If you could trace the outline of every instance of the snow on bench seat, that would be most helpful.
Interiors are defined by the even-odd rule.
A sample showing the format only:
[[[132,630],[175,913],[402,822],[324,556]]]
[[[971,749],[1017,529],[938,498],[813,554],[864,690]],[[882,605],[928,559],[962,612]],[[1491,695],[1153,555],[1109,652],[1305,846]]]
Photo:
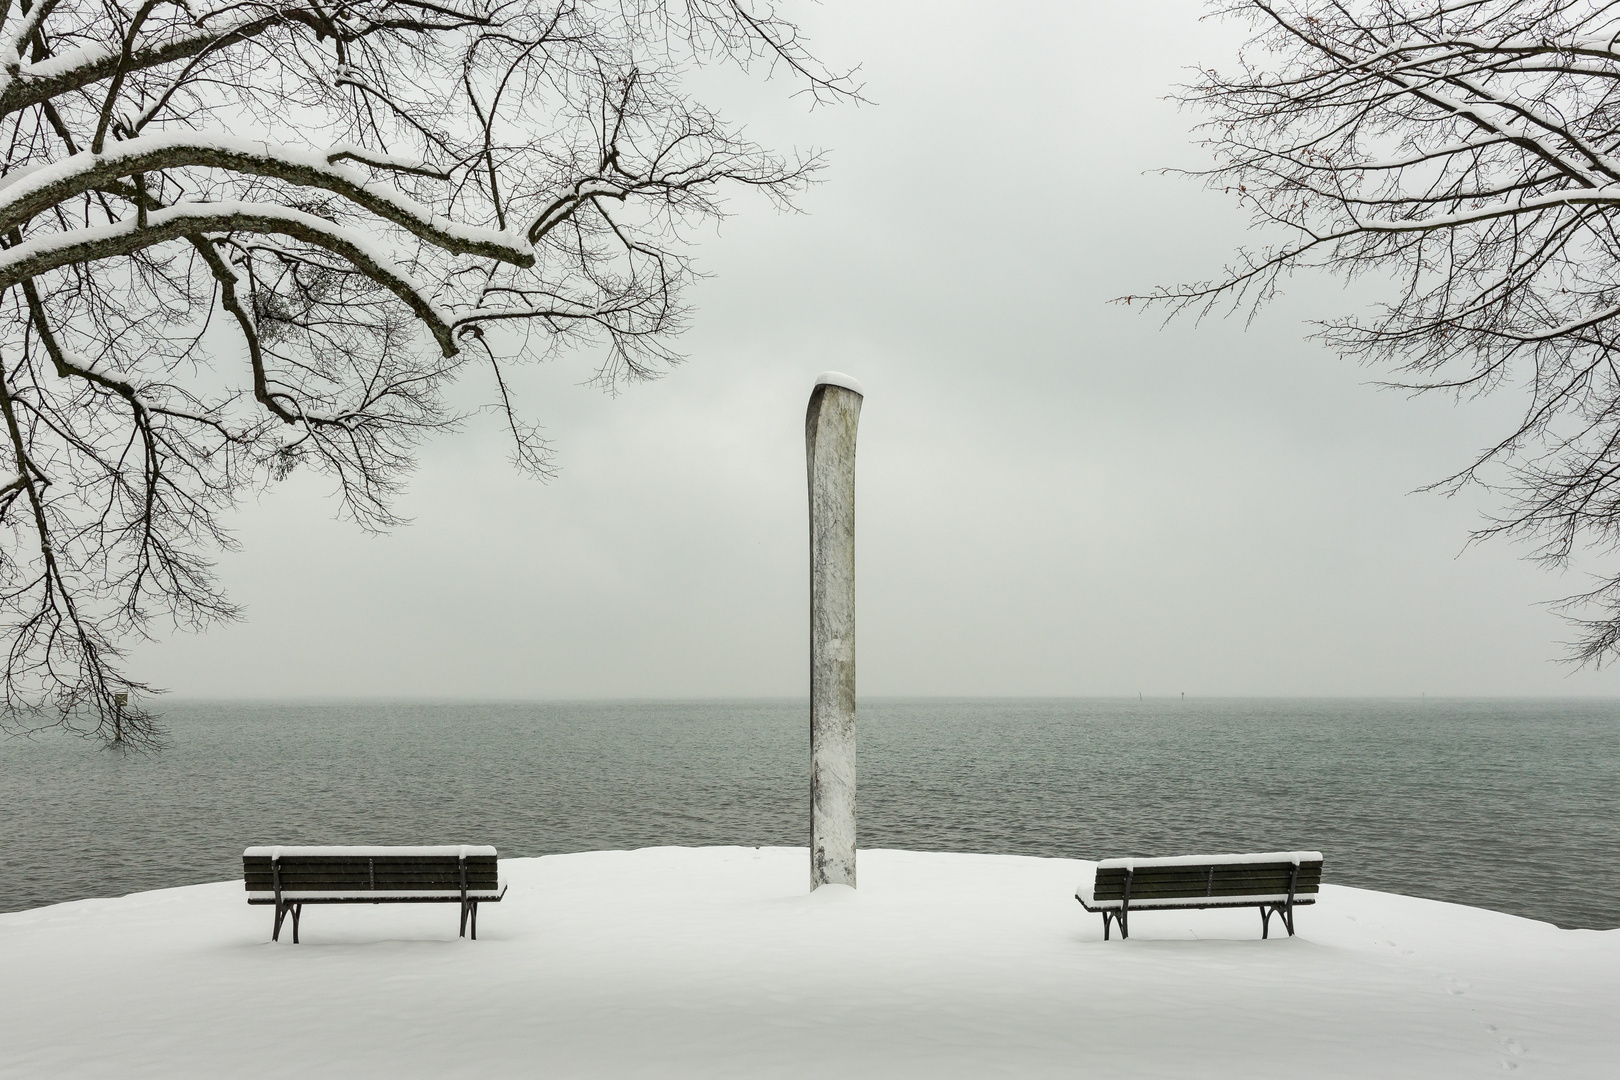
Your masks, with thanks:
[[[455,901],[461,898],[460,888],[447,888],[425,890],[394,889],[386,890],[351,890],[283,889],[281,895],[284,900],[309,901],[338,901],[379,902],[379,896],[387,900],[403,900],[410,899]],[[469,899],[486,900],[498,900],[506,890],[507,882],[502,877],[496,887],[484,889],[468,889],[466,894]],[[271,891],[248,890],[248,902],[271,903],[275,902],[275,893]]]
[[[270,858],[306,856],[329,857],[351,856],[356,857],[428,856],[451,857],[495,857],[497,853],[495,846],[483,845],[392,846],[369,845],[328,846],[250,846],[244,850],[243,857],[266,857]]]

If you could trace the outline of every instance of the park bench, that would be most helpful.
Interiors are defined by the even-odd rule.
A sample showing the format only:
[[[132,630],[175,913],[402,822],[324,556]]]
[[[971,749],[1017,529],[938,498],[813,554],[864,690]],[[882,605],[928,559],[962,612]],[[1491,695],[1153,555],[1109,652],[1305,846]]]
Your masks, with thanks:
[[[276,905],[272,938],[277,941],[285,917],[291,913],[294,943],[299,943],[299,922],[304,904],[460,903],[460,936],[467,936],[470,919],[471,937],[476,940],[478,904],[500,901],[506,886],[498,880],[496,848],[489,846],[454,845],[416,847],[352,846],[263,846],[247,848],[243,854],[244,876],[249,904]]]
[[[1077,889],[1076,898],[1087,911],[1102,914],[1105,940],[1109,938],[1110,922],[1117,922],[1123,939],[1128,937],[1128,917],[1132,910],[1198,909],[1254,906],[1261,910],[1263,939],[1269,936],[1269,917],[1279,914],[1290,936],[1295,935],[1293,908],[1314,902],[1320,886],[1323,856],[1316,851],[1154,858],[1123,858],[1098,861],[1093,880]]]

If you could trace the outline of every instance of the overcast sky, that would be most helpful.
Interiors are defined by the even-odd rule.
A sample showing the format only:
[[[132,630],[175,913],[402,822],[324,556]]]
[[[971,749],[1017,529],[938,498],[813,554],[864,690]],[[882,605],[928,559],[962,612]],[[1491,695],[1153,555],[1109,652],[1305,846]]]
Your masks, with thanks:
[[[544,485],[513,474],[496,425],[480,421],[427,447],[402,508],[416,523],[380,537],[341,521],[320,477],[296,475],[244,509],[236,524],[243,549],[220,564],[245,621],[136,650],[135,673],[186,697],[380,696],[509,698],[791,696],[807,693],[807,539],[803,415],[815,375],[838,368],[866,385],[858,464],[858,675],[862,695],[1581,695],[1617,693],[1620,676],[1556,664],[1570,629],[1541,605],[1588,580],[1546,572],[1505,542],[1464,549],[1486,500],[1411,493],[1455,469],[1513,419],[1514,401],[1409,400],[1307,340],[1309,317],[1342,312],[1366,298],[1327,280],[1300,280],[1260,320],[1171,324],[1108,298],[1215,273],[1246,225],[1229,200],[1153,169],[1201,163],[1188,131],[1195,119],[1164,98],[1190,65],[1230,63],[1236,28],[1199,23],[1197,3],[995,5],[831,0],[803,20],[818,52],[835,65],[860,63],[872,106],[808,110],[788,82],[707,75],[727,112],[768,145],[827,148],[832,165],[795,217],[739,196],[725,225],[698,245],[703,270],[684,367],[612,399],[586,385],[592,358],[564,359],[523,374],[521,396],[558,448],[561,476]],[[484,400],[490,388],[468,384],[465,401]]]

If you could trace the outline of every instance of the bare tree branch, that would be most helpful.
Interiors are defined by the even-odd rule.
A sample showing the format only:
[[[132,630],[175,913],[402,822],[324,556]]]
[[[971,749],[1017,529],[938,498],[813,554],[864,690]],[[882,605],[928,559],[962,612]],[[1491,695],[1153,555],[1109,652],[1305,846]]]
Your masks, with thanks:
[[[689,224],[721,216],[725,191],[752,187],[782,205],[815,176],[819,158],[785,159],[748,140],[687,91],[683,74],[700,63],[777,64],[819,100],[855,100],[859,87],[819,65],[792,24],[760,0],[563,0],[549,5],[482,0],[39,0],[0,12],[0,393],[0,621],[7,645],[0,674],[0,730],[56,725],[119,745],[156,746],[161,734],[142,700],[156,692],[123,671],[122,648],[165,625],[198,629],[238,614],[213,578],[211,556],[234,543],[224,523],[242,495],[305,468],[332,478],[344,513],[368,529],[397,525],[393,504],[422,440],[465,419],[445,406],[444,387],[465,374],[482,378],[520,469],[543,478],[553,471],[551,448],[515,398],[512,368],[578,346],[597,350],[601,384],[655,377],[673,363],[694,266],[680,239]]]
[[[1206,115],[1201,130],[1216,164],[1198,176],[1248,207],[1255,225],[1280,239],[1271,247],[1242,251],[1220,277],[1123,299],[1203,314],[1220,306],[1252,312],[1272,297],[1281,276],[1308,268],[1387,281],[1389,296],[1370,316],[1325,319],[1320,337],[1345,355],[1395,370],[1395,385],[1417,393],[1483,394],[1510,387],[1525,396],[1521,421],[1435,489],[1484,486],[1505,498],[1505,509],[1474,536],[1511,535],[1531,542],[1534,557],[1561,568],[1582,552],[1611,559],[1620,543],[1620,85],[1620,5],[1604,0],[1472,0],[1462,3],[1227,0],[1215,13],[1247,21],[1254,31],[1230,76],[1206,69],[1181,99]],[[1585,634],[1570,653],[1577,661],[1600,663],[1620,657],[1620,574],[1562,604]]]

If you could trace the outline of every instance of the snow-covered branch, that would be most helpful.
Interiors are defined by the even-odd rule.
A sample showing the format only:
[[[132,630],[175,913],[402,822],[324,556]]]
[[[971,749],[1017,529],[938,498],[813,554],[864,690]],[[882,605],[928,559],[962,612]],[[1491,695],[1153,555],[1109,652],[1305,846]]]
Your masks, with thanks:
[[[462,420],[444,401],[448,382],[476,374],[502,420],[519,467],[546,476],[549,450],[515,396],[509,366],[555,354],[561,342],[597,350],[602,383],[653,376],[678,359],[671,343],[683,324],[682,291],[695,276],[686,227],[718,216],[726,189],[751,186],[782,202],[809,180],[817,161],[787,161],[748,140],[695,98],[682,76],[690,60],[772,64],[823,100],[854,96],[847,78],[823,68],[770,5],[749,0],[586,0],[516,4],[500,0],[32,0],[0,6],[0,290],[1,532],[8,587],[0,592],[0,729],[29,714],[123,743],[151,738],[150,714],[117,696],[146,690],[123,672],[119,643],[155,621],[197,628],[235,614],[212,577],[210,554],[231,543],[222,523],[241,494],[305,468],[332,478],[344,512],[366,528],[398,524],[392,506],[423,439]]]
[[[448,316],[435,305],[424,289],[375,246],[371,238],[305,212],[268,204],[234,203],[185,203],[149,213],[143,226],[134,216],[108,224],[44,235],[0,252],[0,291],[61,268],[126,255],[194,234],[245,232],[279,234],[334,252],[356,266],[362,273],[395,294],[429,328],[447,357],[457,352]]]
[[[140,137],[111,145],[102,155],[83,151],[36,169],[0,190],[0,232],[11,229],[63,202],[107,185],[110,181],[141,173],[190,167],[218,169],[281,180],[334,193],[450,253],[479,256],[523,267],[534,266],[534,252],[520,239],[498,231],[462,225],[388,188],[370,185],[364,176],[329,162],[332,157],[358,159],[357,151],[341,150],[324,154],[226,135],[196,136],[178,132]]]
[[[1404,0],[1228,0],[1220,9],[1247,21],[1255,31],[1231,77],[1205,70],[1183,100],[1207,113],[1202,129],[1216,164],[1199,174],[1213,188],[1235,195],[1270,241],[1258,250],[1241,252],[1221,277],[1129,298],[1205,313],[1222,302],[1251,311],[1272,298],[1283,275],[1310,268],[1388,283],[1385,301],[1365,314],[1323,319],[1321,338],[1347,355],[1392,367],[1405,389],[1471,395],[1513,386],[1526,392],[1520,422],[1439,486],[1482,483],[1506,496],[1507,510],[1477,535],[1512,534],[1533,540],[1537,557],[1559,566],[1583,551],[1612,550],[1620,541],[1620,155],[1620,11],[1602,0],[1477,0],[1455,5],[1422,5]],[[1576,654],[1587,661],[1620,658],[1620,574],[1595,595],[1615,602]]]
[[[194,57],[226,43],[252,39],[278,26],[280,19],[265,6],[253,5],[233,18],[211,19],[205,29],[166,38],[135,50],[126,61],[121,41],[100,41],[66,49],[28,64],[21,63],[0,94],[0,116],[45,103],[111,78],[122,67],[133,72],[155,69]],[[41,3],[35,9],[47,14],[53,5]]]

